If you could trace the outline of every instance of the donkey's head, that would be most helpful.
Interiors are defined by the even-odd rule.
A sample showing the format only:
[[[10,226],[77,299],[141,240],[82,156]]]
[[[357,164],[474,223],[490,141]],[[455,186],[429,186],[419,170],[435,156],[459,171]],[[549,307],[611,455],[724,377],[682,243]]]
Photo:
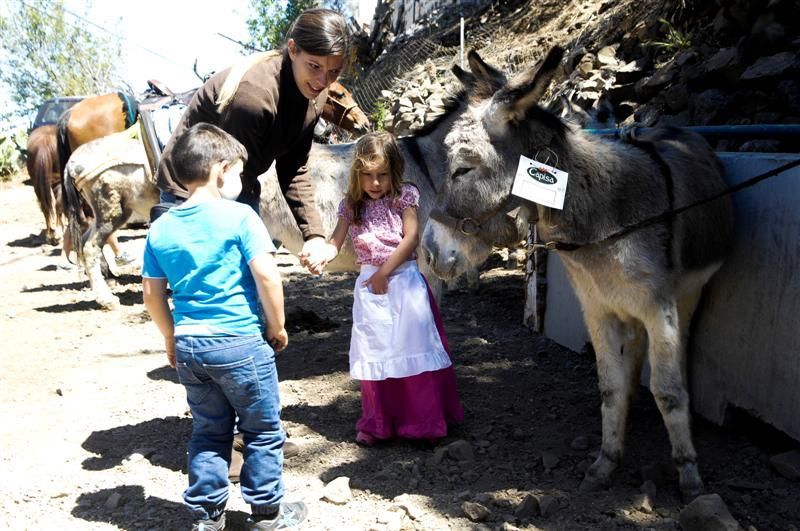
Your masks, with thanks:
[[[505,214],[516,206],[510,192],[520,155],[535,159],[538,153],[559,152],[567,127],[560,119],[540,107],[539,103],[557,70],[564,51],[557,47],[550,50],[544,59],[529,71],[509,82],[503,73],[485,63],[474,50],[468,54],[471,73],[454,66],[452,71],[464,85],[466,102],[445,139],[449,175],[436,200],[437,207],[426,226],[422,242],[432,269],[439,275],[448,278],[467,268],[465,261],[473,264],[492,250],[488,242],[504,240],[503,236],[494,231],[508,232],[512,229]]]

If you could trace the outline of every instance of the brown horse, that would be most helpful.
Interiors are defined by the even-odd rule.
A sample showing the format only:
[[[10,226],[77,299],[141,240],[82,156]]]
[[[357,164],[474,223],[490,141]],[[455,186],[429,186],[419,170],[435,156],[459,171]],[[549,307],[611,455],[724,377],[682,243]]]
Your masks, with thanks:
[[[322,118],[328,122],[349,132],[356,136],[360,136],[369,131],[371,125],[368,117],[358,105],[350,92],[342,85],[338,82],[333,82],[328,89],[328,96],[323,107]]]
[[[135,122],[138,116],[138,103],[134,97],[122,92],[114,92],[84,99],[63,113],[59,120],[57,138],[60,163],[60,173],[63,177],[64,168],[71,154],[79,146],[96,139],[125,130]]]
[[[30,133],[27,145],[27,170],[30,178],[46,224],[45,239],[48,244],[55,245],[59,243],[62,224],[63,210],[61,179],[57,146],[55,125],[45,125],[35,129]]]

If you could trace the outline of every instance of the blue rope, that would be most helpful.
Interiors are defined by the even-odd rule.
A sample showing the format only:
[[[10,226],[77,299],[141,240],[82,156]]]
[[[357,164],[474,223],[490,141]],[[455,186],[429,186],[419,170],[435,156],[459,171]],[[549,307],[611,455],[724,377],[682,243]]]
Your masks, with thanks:
[[[125,104],[127,112],[127,127],[130,127],[135,121],[133,106],[127,94],[119,90],[118,94]]]
[[[742,136],[750,138],[789,137],[800,136],[800,125],[790,124],[766,124],[762,125],[734,125],[712,126],[688,126],[679,128],[696,132],[706,137],[740,137]],[[620,129],[584,129],[585,132],[602,136],[609,136],[618,137],[620,133]],[[647,132],[652,128],[639,128],[639,132]]]

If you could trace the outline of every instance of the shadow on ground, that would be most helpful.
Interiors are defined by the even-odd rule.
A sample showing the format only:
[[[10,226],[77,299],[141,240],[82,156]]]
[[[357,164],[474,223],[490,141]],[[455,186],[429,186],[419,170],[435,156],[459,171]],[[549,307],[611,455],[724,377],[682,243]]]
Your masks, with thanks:
[[[88,470],[104,470],[112,468],[120,464],[132,454],[139,454],[155,465],[175,471],[185,471],[186,463],[186,444],[192,431],[192,423],[190,417],[165,417],[151,420],[134,425],[127,425],[107,430],[95,431],[81,445],[84,449],[96,455],[83,461],[83,467]]]

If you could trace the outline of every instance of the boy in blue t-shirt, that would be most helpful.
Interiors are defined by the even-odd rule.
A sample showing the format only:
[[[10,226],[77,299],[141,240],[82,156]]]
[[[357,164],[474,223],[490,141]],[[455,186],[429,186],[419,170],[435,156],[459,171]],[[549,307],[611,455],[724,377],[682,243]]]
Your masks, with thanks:
[[[185,386],[194,426],[188,446],[189,485],[183,497],[195,520],[193,530],[224,530],[224,511],[228,496],[228,477],[235,418],[244,441],[244,463],[240,481],[243,498],[252,508],[249,530],[280,529],[297,525],[308,513],[303,502],[283,503],[282,468],[284,435],[280,421],[280,408],[274,352],[283,350],[288,342],[284,314],[282,282],[273,255],[276,250],[262,221],[250,206],[233,201],[243,189],[240,176],[248,154],[239,142],[215,125],[200,123],[190,128],[175,142],[172,159],[178,176],[191,193],[187,201],[169,210],[151,225],[147,238],[142,269],[144,304],[164,337],[169,365],[177,369],[179,380]],[[172,288],[174,310],[169,309],[167,286]],[[259,301],[267,318],[262,322]],[[269,344],[261,337],[265,329]]]

